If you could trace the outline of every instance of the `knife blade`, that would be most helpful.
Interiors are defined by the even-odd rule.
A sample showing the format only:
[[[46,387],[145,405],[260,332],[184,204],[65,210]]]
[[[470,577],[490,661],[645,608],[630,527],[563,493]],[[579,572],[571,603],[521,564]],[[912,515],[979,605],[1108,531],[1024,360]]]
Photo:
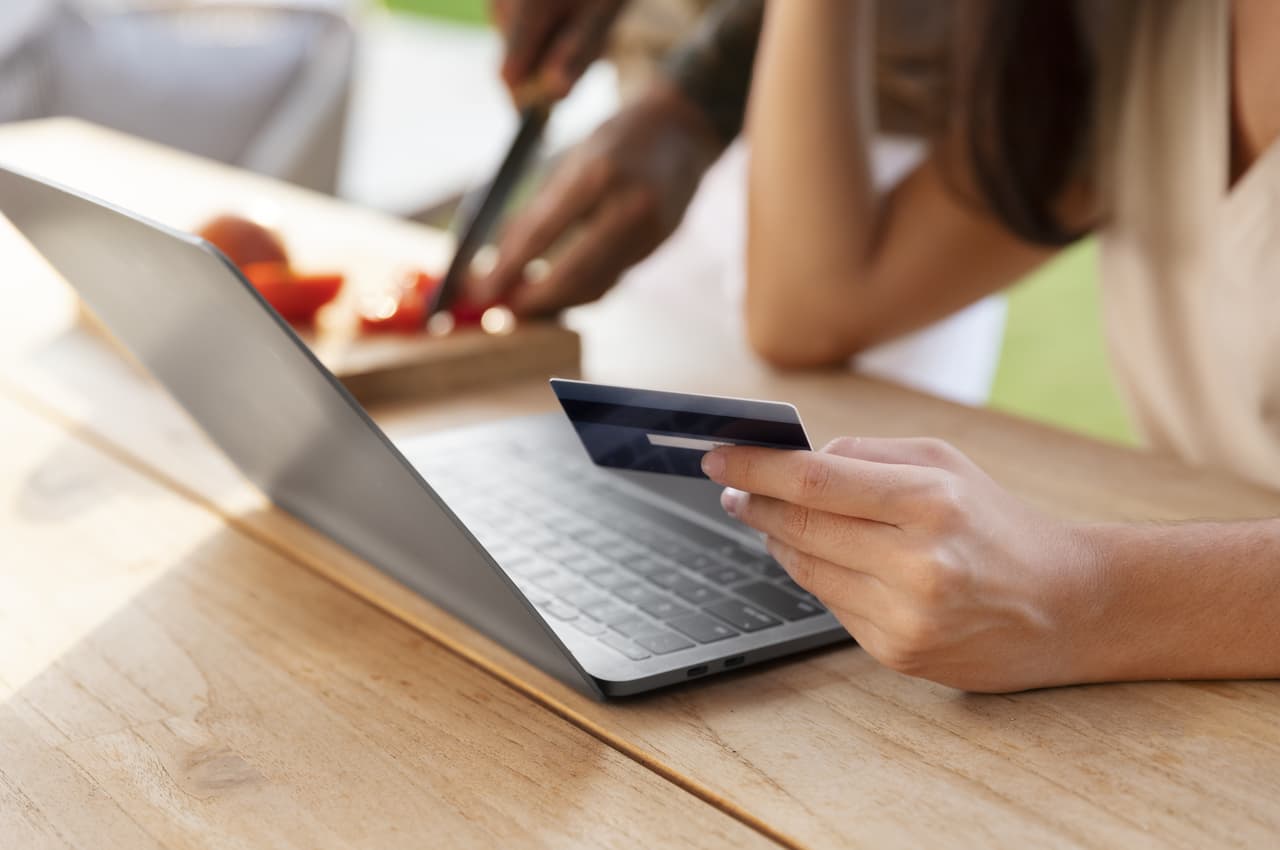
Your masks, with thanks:
[[[434,294],[424,319],[428,320],[438,313],[449,309],[456,299],[469,271],[476,254],[484,244],[501,214],[509,196],[525,172],[539,145],[551,112],[549,105],[539,104],[523,108],[518,131],[506,155],[494,177],[485,190],[481,200],[469,214],[465,211],[455,254],[444,278]]]

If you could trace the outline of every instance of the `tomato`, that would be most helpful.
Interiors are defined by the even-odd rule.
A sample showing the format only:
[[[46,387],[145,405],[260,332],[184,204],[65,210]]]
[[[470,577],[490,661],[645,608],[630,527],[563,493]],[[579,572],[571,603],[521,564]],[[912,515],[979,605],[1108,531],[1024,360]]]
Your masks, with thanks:
[[[418,271],[410,275],[412,287],[425,296],[431,294],[439,286],[441,279],[425,272]]]
[[[427,296],[413,288],[404,288],[395,293],[387,294],[364,305],[361,310],[360,322],[362,331],[372,333],[401,333],[412,334],[424,330],[427,305]]]
[[[265,299],[286,321],[296,325],[309,325],[314,323],[318,311],[336,297],[345,279],[340,275],[324,275],[302,276],[295,275],[284,262],[265,262],[249,264],[243,268],[243,273]]]
[[[224,215],[209,221],[197,234],[218,248],[232,263],[241,268],[256,263],[273,263],[288,264],[288,257],[280,237],[273,231],[251,220],[236,216]]]
[[[366,299],[360,309],[361,330],[370,333],[395,333],[412,334],[424,330],[426,313],[430,299],[439,283],[438,279],[424,272],[411,272],[404,275],[392,290]]]
[[[426,323],[426,314],[433,296],[440,283],[440,279],[425,272],[418,271],[407,274],[396,288],[387,293],[372,297],[363,304],[361,310],[361,329],[370,333],[416,333],[424,330]],[[479,325],[482,317],[488,308],[459,302],[450,309],[455,326]]]
[[[483,316],[488,309],[495,305],[480,306],[464,301],[457,301],[450,310],[457,326],[465,326],[479,325]]]

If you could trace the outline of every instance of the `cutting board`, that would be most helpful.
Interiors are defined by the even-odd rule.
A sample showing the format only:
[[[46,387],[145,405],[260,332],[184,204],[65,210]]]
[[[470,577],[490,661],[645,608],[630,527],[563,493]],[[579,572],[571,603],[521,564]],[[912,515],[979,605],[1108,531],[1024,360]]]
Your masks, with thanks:
[[[333,340],[304,336],[323,363],[338,377],[353,395],[365,405],[405,400],[426,400],[524,377],[577,376],[580,362],[580,341],[577,333],[552,321],[525,322],[506,334],[489,334],[478,328],[463,328],[442,336],[367,336]]]

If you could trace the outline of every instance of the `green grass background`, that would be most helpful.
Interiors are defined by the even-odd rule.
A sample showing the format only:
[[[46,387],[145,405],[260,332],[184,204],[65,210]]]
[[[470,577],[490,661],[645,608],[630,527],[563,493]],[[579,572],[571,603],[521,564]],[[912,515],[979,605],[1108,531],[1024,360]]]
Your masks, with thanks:
[[[994,408],[1119,443],[1136,443],[1133,430],[1115,388],[1108,365],[1100,318],[1096,266],[1096,245],[1091,239],[1070,249],[1010,290],[1006,331],[990,404]],[[487,20],[487,0],[384,0],[389,9],[426,15],[466,25],[484,25]]]
[[[1097,271],[1097,248],[1091,239],[1069,249],[1010,290],[1005,336],[990,402],[992,407],[1116,442],[1131,444],[1136,442],[1135,433],[1115,387],[1108,362],[1100,312]]]
[[[384,0],[384,5],[393,10],[420,14],[464,24],[483,25],[487,23],[487,0]]]

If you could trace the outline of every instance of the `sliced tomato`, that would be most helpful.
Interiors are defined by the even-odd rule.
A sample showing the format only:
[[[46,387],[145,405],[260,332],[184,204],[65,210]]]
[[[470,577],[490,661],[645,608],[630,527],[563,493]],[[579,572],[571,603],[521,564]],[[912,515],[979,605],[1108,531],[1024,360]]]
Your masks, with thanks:
[[[424,295],[433,293],[440,283],[441,279],[428,273],[419,271],[411,274],[412,283],[412,287]]]
[[[396,288],[385,294],[371,298],[361,307],[361,329],[370,333],[402,333],[411,334],[424,330],[426,323],[426,312],[441,279],[425,272],[418,271],[407,274]],[[488,306],[482,307],[459,301],[450,310],[455,326],[479,325]]]
[[[309,325],[314,323],[318,311],[337,296],[344,282],[342,274],[301,276],[293,274],[287,264],[276,262],[246,264],[242,272],[271,306],[289,323],[297,325]]]
[[[362,307],[360,321],[362,330],[371,333],[415,333],[424,330],[427,305],[427,296],[414,288],[403,288],[397,293],[390,293]]]
[[[361,306],[360,313],[361,330],[370,333],[395,333],[412,334],[424,330],[426,313],[430,299],[439,283],[438,279],[424,272],[409,272],[402,277],[394,288],[387,292],[367,299]]]

